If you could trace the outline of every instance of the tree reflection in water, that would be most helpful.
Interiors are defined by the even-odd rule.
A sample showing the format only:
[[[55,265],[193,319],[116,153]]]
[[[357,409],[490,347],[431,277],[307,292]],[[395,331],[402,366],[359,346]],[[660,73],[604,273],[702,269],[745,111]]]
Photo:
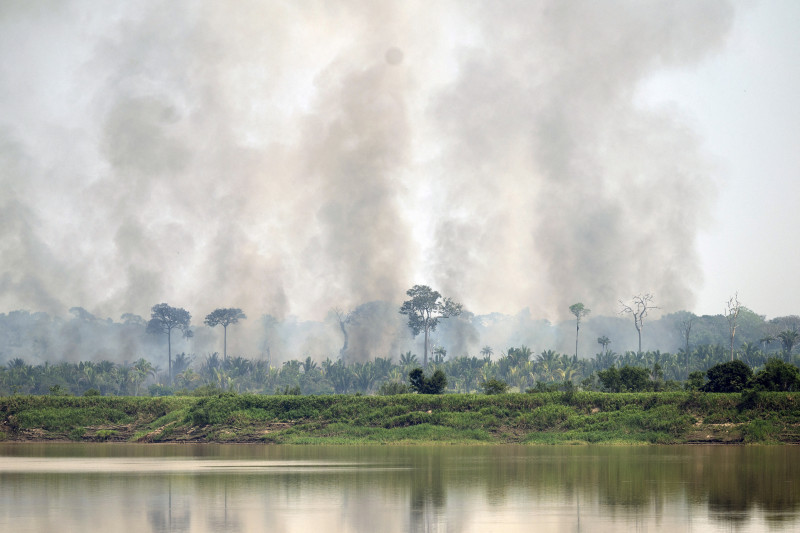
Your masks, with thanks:
[[[269,530],[322,532],[331,531],[527,531],[534,525],[538,531],[613,531],[624,529],[698,530],[734,528],[738,530],[800,529],[800,496],[794,484],[800,477],[800,447],[660,447],[594,447],[495,447],[426,446],[392,447],[265,447],[251,446],[183,447],[98,447],[96,458],[84,447],[77,451],[68,447],[0,448],[0,530],[47,531],[56,523],[61,531],[95,530],[168,532]]]

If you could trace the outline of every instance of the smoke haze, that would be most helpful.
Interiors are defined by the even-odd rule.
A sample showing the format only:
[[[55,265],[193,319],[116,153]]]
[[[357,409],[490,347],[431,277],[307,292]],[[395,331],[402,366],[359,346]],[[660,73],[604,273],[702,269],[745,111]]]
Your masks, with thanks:
[[[196,324],[216,307],[240,307],[251,317],[231,342],[256,347],[263,335],[260,315],[322,320],[333,306],[352,309],[370,302],[400,302],[413,283],[427,283],[477,313],[517,313],[526,307],[535,318],[566,319],[569,305],[580,300],[597,313],[616,313],[619,299],[651,291],[665,311],[691,307],[701,277],[694,242],[714,194],[700,142],[677,111],[637,106],[637,87],[657,70],[692,65],[721,47],[735,15],[728,1],[414,2],[219,2],[184,0],[127,2],[6,0],[0,8],[0,300],[1,310],[28,309],[62,315],[73,305],[115,320],[126,311],[148,317],[150,307],[162,301],[191,311]],[[397,317],[385,317],[390,329],[369,342],[397,351]],[[481,343],[476,328],[462,325],[456,352],[473,350]],[[331,325],[315,337],[326,349],[340,341]],[[351,343],[378,333],[356,328]],[[374,320],[388,311],[375,304]]]

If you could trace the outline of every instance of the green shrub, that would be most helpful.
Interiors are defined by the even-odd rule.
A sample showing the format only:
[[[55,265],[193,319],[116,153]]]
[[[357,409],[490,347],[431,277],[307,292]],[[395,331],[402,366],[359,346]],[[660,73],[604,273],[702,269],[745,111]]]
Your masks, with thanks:
[[[509,385],[503,381],[499,380],[495,378],[491,378],[483,382],[481,386],[485,394],[489,395],[502,394],[508,392]]]
[[[756,373],[752,380],[753,385],[760,386],[763,390],[772,391],[796,391],[800,386],[800,370],[794,365],[787,363],[776,358],[770,358],[767,362],[764,369]]]
[[[118,434],[118,432],[114,430],[111,430],[105,429],[103,430],[98,430],[95,435],[97,439],[103,440],[107,440],[112,437]]]
[[[752,376],[752,369],[746,364],[739,360],[734,360],[712,366],[706,372],[709,381],[704,385],[703,390],[709,392],[740,392],[746,387]]]
[[[772,442],[781,430],[774,425],[772,421],[759,419],[749,422],[744,429],[744,438],[745,442]]]
[[[567,406],[555,404],[549,404],[544,406],[536,408],[532,412],[520,414],[517,418],[516,424],[519,428],[542,430],[559,428],[575,413],[573,409]]]
[[[415,368],[409,374],[409,379],[410,387],[419,394],[442,394],[447,384],[447,380],[444,372],[440,369],[435,370],[430,377],[425,377],[422,368]]]
[[[701,371],[694,371],[689,374],[686,382],[685,383],[684,388],[689,391],[697,391],[702,389],[705,383],[705,373]]]
[[[403,383],[391,382],[387,381],[382,383],[378,391],[378,395],[384,396],[404,394],[411,392],[409,386]]]

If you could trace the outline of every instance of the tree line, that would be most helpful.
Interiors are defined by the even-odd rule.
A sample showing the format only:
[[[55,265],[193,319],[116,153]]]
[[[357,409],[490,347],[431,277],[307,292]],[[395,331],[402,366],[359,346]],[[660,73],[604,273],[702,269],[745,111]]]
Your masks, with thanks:
[[[653,295],[635,296],[629,303],[621,302],[620,315],[631,314],[638,337],[639,350],[617,354],[612,348],[616,340],[608,335],[598,336],[597,343],[601,349],[593,358],[578,358],[581,325],[586,323],[591,311],[581,302],[569,306],[570,313],[575,316],[575,352],[571,356],[544,349],[535,357],[526,345],[509,348],[495,359],[492,346],[483,346],[479,357],[462,354],[449,355],[446,347],[430,340],[437,327],[450,327],[450,323],[463,323],[463,306],[427,286],[416,285],[407,291],[408,298],[397,311],[408,319],[407,328],[412,337],[421,336],[423,341],[420,367],[431,371],[446,365],[451,391],[478,391],[476,384],[495,379],[517,390],[524,390],[538,383],[572,382],[591,389],[599,371],[612,367],[632,366],[650,369],[655,375],[663,372],[665,381],[687,381],[692,371],[703,371],[726,359],[723,344],[727,344],[727,360],[740,360],[752,368],[764,366],[769,357],[778,356],[785,362],[795,362],[794,350],[800,340],[797,326],[800,318],[794,316],[768,321],[740,304],[736,296],[729,301],[723,315],[698,317],[688,312],[673,313],[662,319],[670,322],[683,347],[676,352],[642,351],[642,335],[648,311],[655,308]],[[382,371],[393,367],[407,378],[408,371],[402,361],[393,362],[390,357],[378,357],[371,361],[353,361],[349,358],[348,333],[363,317],[356,312],[335,310],[344,343],[335,360],[306,357],[287,361],[280,367],[272,367],[267,346],[266,359],[237,357],[235,364],[229,361],[227,343],[229,327],[248,317],[239,308],[218,308],[206,316],[203,323],[211,328],[221,325],[223,332],[223,357],[213,354],[201,360],[183,353],[180,363],[172,354],[174,334],[189,339],[193,334],[190,312],[162,303],[152,307],[149,321],[132,314],[123,315],[124,327],[133,335],[140,329],[166,342],[166,370],[141,356],[134,358],[135,363],[113,363],[105,358],[94,357],[109,375],[108,364],[117,369],[117,377],[107,376],[106,382],[118,385],[106,388],[113,393],[139,394],[142,386],[158,385],[173,390],[193,390],[199,385],[225,388],[234,384],[244,390],[272,390],[278,388],[316,392],[375,392],[375,383],[398,383],[397,372],[390,378]],[[28,318],[43,322],[42,314],[15,313],[0,316],[0,336],[20,337],[20,329],[3,328],[9,318]],[[106,326],[81,307],[70,310],[79,324],[95,324],[99,327],[117,326],[109,320]],[[11,357],[5,370],[26,364],[20,357]],[[317,379],[303,370],[316,364],[322,375]],[[48,339],[33,337],[45,353],[48,348]],[[607,320],[600,317],[593,327],[600,332]],[[77,384],[66,379],[64,386],[73,391]],[[297,372],[303,379],[290,377],[294,368],[305,369]],[[90,369],[95,363],[85,361],[77,364]],[[69,336],[80,336],[80,328]],[[734,339],[744,341],[735,348]],[[262,377],[250,379],[251,373]],[[265,380],[261,374],[272,376]],[[18,383],[13,387],[26,388]]]
[[[310,357],[290,360],[274,366],[268,361],[237,356],[225,358],[216,352],[200,358],[182,353],[177,354],[172,361],[173,380],[169,378],[168,370],[152,364],[143,358],[128,364],[108,361],[92,361],[28,364],[19,357],[0,367],[0,394],[59,394],[146,395],[200,395],[226,391],[271,394],[393,394],[415,391],[426,392],[429,383],[434,383],[443,393],[574,390],[619,391],[701,389],[714,380],[707,376],[709,369],[725,364],[749,369],[745,383],[760,371],[779,367],[790,374],[800,361],[796,353],[787,360],[756,350],[749,353],[746,359],[728,360],[728,352],[725,346],[699,346],[688,355],[690,366],[686,366],[686,354],[655,351],[617,353],[603,350],[588,360],[546,349],[534,355],[530,347],[510,347],[494,359],[490,348],[486,346],[480,356],[449,357],[445,350],[436,350],[431,356],[428,369],[423,371],[421,358],[409,351],[394,358],[378,357],[370,361],[346,363],[328,358],[318,363]]]

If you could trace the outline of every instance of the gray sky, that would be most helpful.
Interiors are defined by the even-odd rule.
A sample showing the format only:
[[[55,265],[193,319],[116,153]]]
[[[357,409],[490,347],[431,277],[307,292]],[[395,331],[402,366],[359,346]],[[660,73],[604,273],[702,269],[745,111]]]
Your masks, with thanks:
[[[476,313],[530,309],[533,316],[564,318],[570,304],[580,300],[598,313],[615,313],[620,299],[651,291],[664,309],[719,313],[735,290],[744,304],[771,317],[795,312],[800,252],[795,244],[798,155],[798,8],[796,2],[658,1],[560,2],[311,2],[245,1],[232,5],[199,0],[133,2],[5,0],[0,8],[0,312],[21,308],[61,314],[74,305],[114,319],[124,312],[144,314],[162,300],[202,317],[216,307],[240,306],[249,314],[321,318],[332,306],[351,307],[370,300],[401,301],[411,284],[427,283],[458,299]]]
[[[677,106],[703,141],[704,148],[712,158],[718,197],[711,211],[714,220],[699,234],[698,245],[705,282],[698,292],[696,313],[721,313],[727,300],[738,290],[740,300],[751,309],[773,316],[798,314],[797,296],[800,292],[800,248],[795,243],[800,220],[797,204],[800,194],[800,102],[797,97],[800,92],[800,4],[790,0],[737,3],[737,15],[723,51],[709,57],[695,67],[665,71],[654,76],[643,88],[642,97],[647,103]]]

